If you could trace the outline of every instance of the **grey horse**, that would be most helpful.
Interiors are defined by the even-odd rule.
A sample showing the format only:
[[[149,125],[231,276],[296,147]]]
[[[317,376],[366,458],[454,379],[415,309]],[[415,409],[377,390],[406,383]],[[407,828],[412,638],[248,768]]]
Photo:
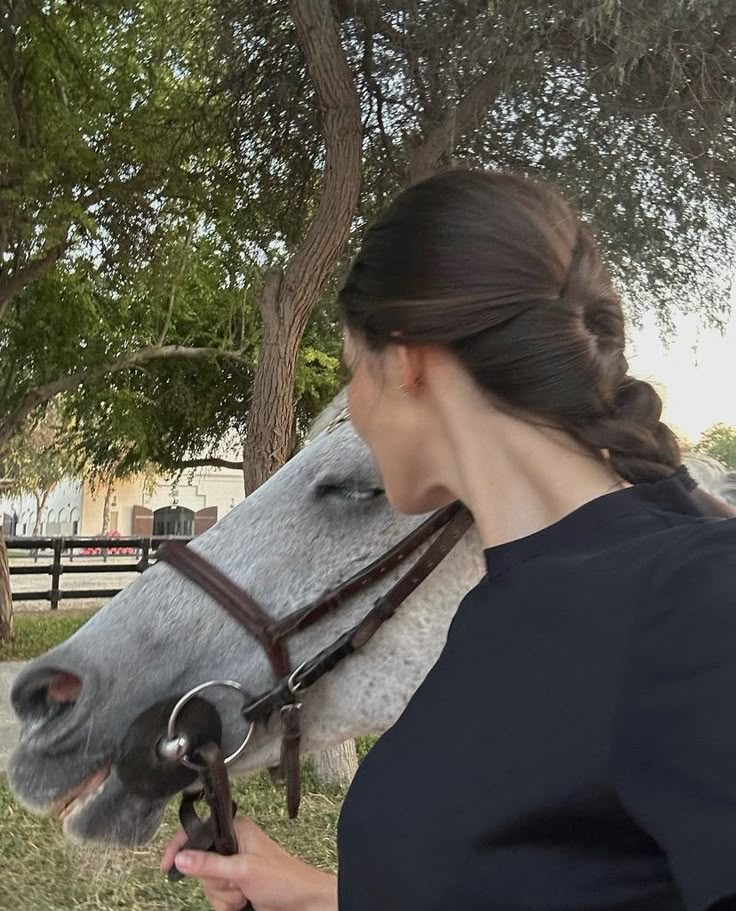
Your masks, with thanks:
[[[698,453],[691,452],[686,454],[685,461],[689,471],[693,478],[707,490],[714,495],[722,499],[731,505],[736,506],[736,472],[728,470],[722,463],[711,457]]]
[[[251,693],[263,693],[274,681],[262,648],[212,600],[168,565],[158,564],[124,590],[68,641],[29,665],[14,685],[13,704],[21,722],[20,742],[9,766],[10,786],[21,801],[35,812],[62,816],[65,832],[73,838],[133,845],[152,837],[163,810],[163,802],[152,802],[127,792],[110,762],[134,718],[146,707],[215,677],[239,680]],[[421,522],[423,518],[402,516],[388,506],[374,462],[348,422],[333,420],[345,407],[341,395],[317,422],[308,445],[265,484],[190,546],[252,594],[275,619],[288,615],[380,556]],[[483,575],[483,554],[474,528],[367,645],[303,694],[304,750],[317,750],[360,734],[381,732],[393,723],[438,656],[460,599]],[[292,667],[312,656],[363,617],[377,597],[401,574],[402,567],[290,642]],[[274,766],[279,754],[279,728],[277,720],[259,727],[237,769],[244,771]],[[226,732],[225,749],[232,749],[244,734],[238,702],[224,695],[216,698]],[[49,689],[64,673],[82,681],[78,698],[65,702],[48,699]],[[720,474],[713,469],[704,487]]]
[[[16,682],[11,697],[21,724],[20,741],[8,767],[11,787],[21,802],[35,812],[62,816],[65,832],[73,838],[131,845],[147,840],[156,830],[164,805],[128,793],[110,763],[132,720],[146,707],[213,678],[233,678],[255,694],[267,690],[274,680],[262,648],[201,590],[165,564],[157,564],[115,597],[72,638],[28,666]],[[373,561],[417,526],[423,518],[402,516],[388,506],[374,462],[348,422],[332,422],[345,403],[340,396],[313,429],[311,442],[265,484],[190,546],[252,594],[274,619],[286,616]],[[473,529],[367,645],[303,694],[303,750],[314,751],[363,733],[379,733],[392,724],[437,657],[459,600],[482,577],[482,549]],[[333,614],[288,642],[293,666],[314,655],[359,620],[406,567],[402,566]],[[278,719],[257,729],[237,770],[247,771],[276,765],[280,746]],[[226,750],[235,747],[244,733],[237,700],[211,691],[223,718]],[[48,699],[49,688],[63,674],[71,674],[83,682],[78,699],[66,703]]]

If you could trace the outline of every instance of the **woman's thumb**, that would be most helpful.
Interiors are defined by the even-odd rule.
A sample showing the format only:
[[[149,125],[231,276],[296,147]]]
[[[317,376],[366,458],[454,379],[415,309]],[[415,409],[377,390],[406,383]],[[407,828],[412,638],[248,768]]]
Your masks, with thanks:
[[[181,873],[198,878],[202,877],[228,880],[241,883],[249,867],[248,859],[243,855],[224,856],[211,852],[191,851],[187,850],[178,853],[175,858],[175,865]]]

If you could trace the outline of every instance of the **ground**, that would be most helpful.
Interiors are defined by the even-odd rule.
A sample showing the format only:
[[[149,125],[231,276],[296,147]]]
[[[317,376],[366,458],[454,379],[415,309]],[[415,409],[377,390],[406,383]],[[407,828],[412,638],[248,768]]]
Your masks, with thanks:
[[[15,719],[12,714],[9,699],[10,689],[13,679],[23,664],[15,662],[0,662],[0,773],[5,769],[8,757],[14,746],[17,736]],[[2,854],[0,850],[0,859]]]

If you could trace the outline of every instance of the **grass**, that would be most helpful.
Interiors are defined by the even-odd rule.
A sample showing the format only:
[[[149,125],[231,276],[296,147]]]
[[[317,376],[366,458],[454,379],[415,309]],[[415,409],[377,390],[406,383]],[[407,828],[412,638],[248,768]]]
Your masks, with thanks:
[[[212,911],[195,882],[187,881],[172,886],[158,870],[162,847],[176,828],[175,806],[170,807],[156,840],[141,849],[124,851],[74,845],[64,841],[59,822],[34,817],[19,808],[10,795],[4,780],[0,776],[0,910],[9,911],[136,911]],[[266,773],[234,782],[234,793],[242,812],[246,812],[289,851],[322,868],[334,870],[336,865],[335,830],[343,794],[337,791],[330,793],[317,790],[306,768],[305,773],[305,791],[299,819],[291,822],[287,817],[283,792]]]
[[[93,615],[94,611],[70,611],[60,612],[48,612],[28,614],[17,614],[15,618],[16,635],[13,642],[0,642],[0,661],[21,661],[37,657],[63,641],[73,634]]]

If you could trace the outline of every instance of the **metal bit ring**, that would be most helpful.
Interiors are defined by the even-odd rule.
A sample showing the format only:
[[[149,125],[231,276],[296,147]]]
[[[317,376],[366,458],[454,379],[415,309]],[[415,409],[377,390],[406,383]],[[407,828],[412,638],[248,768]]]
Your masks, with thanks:
[[[159,748],[164,755],[169,747],[177,753],[177,761],[186,767],[196,771],[201,771],[201,765],[194,763],[186,753],[178,754],[183,746],[188,746],[187,738],[181,736],[176,733],[176,723],[185,705],[195,696],[208,688],[228,688],[237,691],[243,698],[244,703],[250,697],[244,686],[236,681],[224,679],[208,681],[193,688],[181,697],[172,710],[167,723],[166,742]],[[255,727],[255,722],[250,722],[246,735],[240,745],[228,756],[224,758],[225,765],[229,765],[241,756],[249,743]]]

